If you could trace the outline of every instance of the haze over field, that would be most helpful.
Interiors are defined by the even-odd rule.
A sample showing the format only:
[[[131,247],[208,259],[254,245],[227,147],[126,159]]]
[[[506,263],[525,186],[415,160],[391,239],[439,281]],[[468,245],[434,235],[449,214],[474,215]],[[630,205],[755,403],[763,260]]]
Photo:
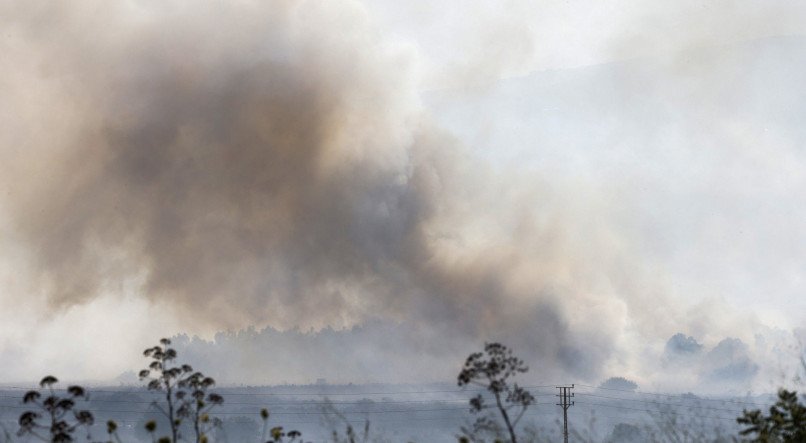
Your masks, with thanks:
[[[801,123],[805,116],[806,6],[795,1],[634,2],[492,2],[274,1],[257,3],[133,2],[2,2],[0,44],[0,161],[0,371],[3,381],[30,381],[49,371],[63,378],[107,380],[142,365],[139,351],[160,337],[184,333],[179,351],[225,383],[309,382],[321,376],[341,382],[423,382],[453,380],[463,358],[486,341],[504,341],[526,358],[535,383],[597,382],[618,375],[656,389],[768,390],[792,378],[806,333],[806,134]]]

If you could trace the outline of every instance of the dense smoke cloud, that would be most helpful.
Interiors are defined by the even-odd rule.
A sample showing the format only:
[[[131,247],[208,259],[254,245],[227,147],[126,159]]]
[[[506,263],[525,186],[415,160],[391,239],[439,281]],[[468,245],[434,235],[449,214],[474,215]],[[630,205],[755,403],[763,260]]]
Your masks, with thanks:
[[[314,327],[354,325],[369,319],[413,322],[424,329],[423,346],[444,349],[464,340],[511,339],[547,367],[585,376],[594,375],[612,351],[620,300],[606,301],[596,287],[611,287],[605,267],[618,265],[618,247],[605,258],[613,262],[599,270],[576,247],[594,247],[601,232],[607,245],[614,244],[604,225],[585,238],[567,237],[563,213],[550,205],[550,195],[532,183],[517,187],[503,185],[460,152],[453,141],[426,121],[417,103],[413,58],[382,45],[361,7],[350,2],[271,2],[261,6],[192,6],[178,2],[156,9],[141,5],[82,4],[83,9],[39,4],[17,11],[13,35],[28,49],[3,67],[17,63],[16,87],[44,91],[34,122],[20,120],[28,149],[6,153],[18,166],[3,180],[13,227],[28,252],[37,283],[53,308],[62,309],[87,302],[123,283],[139,285],[142,295],[170,309],[193,328],[205,330],[261,325]],[[568,312],[591,297],[600,300],[596,313],[581,308],[579,325],[572,324]],[[600,316],[596,323],[583,324],[594,315]]]
[[[798,166],[782,177],[776,158],[800,166],[803,157],[793,151],[801,134],[770,109],[795,108],[787,79],[804,64],[797,38],[776,43],[776,49],[674,57],[665,63],[628,63],[563,73],[543,73],[501,86],[504,107],[477,91],[442,91],[446,97],[461,97],[479,124],[462,120],[474,131],[493,133],[497,118],[505,137],[467,149],[443,129],[450,111],[432,118],[421,106],[418,87],[466,87],[545,65],[537,52],[579,30],[568,45],[581,51],[553,50],[547,57],[566,67],[645,54],[644,42],[673,41],[669,50],[775,34],[775,26],[734,26],[754,17],[748,5],[718,33],[698,24],[689,37],[660,32],[652,38],[600,38],[598,22],[646,31],[658,15],[673,32],[696,3],[686,2],[668,14],[658,8],[594,8],[591,15],[573,13],[591,5],[518,5],[517,13],[485,14],[494,5],[481,2],[470,10],[495,22],[461,16],[457,22],[472,23],[452,37],[476,49],[464,52],[462,44],[428,51],[443,31],[439,20],[417,50],[385,39],[368,10],[397,18],[396,8],[376,2],[279,0],[256,4],[108,2],[0,4],[0,15],[11,19],[1,41],[0,155],[5,168],[0,181],[1,278],[14,284],[0,304],[35,312],[44,299],[47,315],[65,320],[45,337],[62,337],[74,318],[116,316],[114,294],[135,294],[136,320],[126,319],[141,335],[179,329],[211,336],[213,331],[269,326],[280,330],[374,325],[339,332],[338,347],[359,360],[340,369],[343,379],[356,372],[390,373],[413,356],[426,356],[436,377],[452,376],[451,364],[486,340],[503,340],[524,355],[542,382],[624,375],[642,385],[663,363],[663,341],[683,330],[711,348],[727,335],[749,342],[758,319],[708,298],[716,275],[737,287],[753,287],[717,265],[761,256],[753,268],[765,275],[800,275],[801,238],[793,217],[759,217],[752,202],[773,195],[800,202]],[[735,345],[708,367],[716,371],[733,364],[751,378],[758,357]],[[198,355],[249,356],[253,349],[228,335],[217,336],[228,345],[220,352],[197,340]],[[523,169],[501,167],[504,150],[528,143]],[[577,27],[549,18],[545,29],[526,22],[529,16],[584,17]],[[299,340],[311,349],[327,349],[328,330]],[[760,226],[776,226],[768,236],[725,237],[725,232],[758,230]],[[24,354],[19,344],[2,343],[3,358]],[[672,283],[666,274],[671,264],[683,269]],[[775,250],[765,262],[756,241]],[[428,64],[451,53],[440,70]],[[386,344],[401,353],[372,353]],[[746,249],[724,255],[724,244]],[[425,377],[428,371],[410,371],[402,376]],[[670,303],[674,291],[688,301]],[[781,279],[789,292],[798,281]],[[779,2],[776,16],[790,4]]]
[[[414,122],[407,121],[406,97],[394,92],[405,86],[392,70],[394,60],[375,64],[379,49],[365,40],[362,17],[354,11],[333,29],[315,30],[325,18],[303,6],[275,5],[231,11],[194,11],[191,16],[154,17],[140,27],[112,14],[121,12],[99,4],[100,12],[124,38],[90,39],[101,23],[84,23],[86,15],[60,16],[49,26],[36,29],[36,52],[68,89],[65,99],[44,112],[80,112],[75,134],[53,133],[37,162],[43,162],[47,175],[30,194],[11,203],[18,227],[30,244],[54,305],[70,305],[93,297],[108,278],[120,278],[117,272],[145,272],[144,294],[187,306],[192,312],[227,325],[233,315],[254,314],[251,321],[277,309],[293,324],[308,309],[306,296],[316,300],[317,311],[338,312],[350,302],[342,287],[373,287],[371,267],[416,251],[403,251],[405,242],[415,235],[429,208],[407,169]],[[232,38],[210,34],[210,29],[240,29]],[[42,19],[43,11],[33,11],[31,20]],[[19,182],[14,185],[16,195],[23,194]],[[238,293],[237,304],[226,301]],[[355,23],[359,30],[344,29]]]

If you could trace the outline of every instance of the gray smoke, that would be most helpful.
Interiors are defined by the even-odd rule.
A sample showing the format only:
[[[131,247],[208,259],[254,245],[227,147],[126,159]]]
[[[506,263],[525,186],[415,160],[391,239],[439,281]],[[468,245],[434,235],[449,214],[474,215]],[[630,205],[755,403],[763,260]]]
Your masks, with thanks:
[[[707,371],[705,378],[709,381],[721,383],[740,381],[746,381],[751,379],[759,373],[759,365],[754,362],[749,354],[749,347],[745,343],[738,339],[732,338],[728,338],[719,342],[705,357],[705,364]]]
[[[166,5],[87,3],[76,6],[42,3],[6,7],[16,19],[9,31],[21,50],[1,63],[16,91],[40,91],[42,97],[10,96],[32,114],[18,118],[25,150],[4,149],[4,155],[16,165],[3,180],[6,207],[27,254],[35,281],[54,309],[66,309],[133,282],[144,296],[167,308],[193,328],[204,330],[270,325],[280,328],[350,326],[372,319],[418,324],[422,348],[433,352],[488,340],[507,340],[548,371],[592,378],[614,351],[621,301],[600,298],[628,287],[609,280],[622,261],[616,241],[602,224],[585,238],[567,234],[567,217],[549,192],[534,183],[502,182],[466,157],[452,139],[428,123],[418,105],[411,57],[384,47],[361,8],[351,2],[273,2],[257,5],[202,5],[173,2]],[[585,248],[597,249],[600,233],[612,250],[587,254]]]
[[[806,64],[801,37],[787,37],[733,45],[745,39],[800,32],[803,6],[788,0],[767,4],[718,2],[707,11],[694,1],[640,7],[516,2],[513,9],[482,1],[467,9],[342,0],[228,4],[188,2],[0,2],[0,17],[6,18],[0,41],[0,161],[0,280],[4,284],[0,305],[0,356],[23,375],[44,365],[38,351],[67,370],[90,371],[72,345],[91,355],[125,337],[186,331],[212,337],[214,331],[256,327],[265,341],[290,337],[277,351],[289,355],[299,341],[299,368],[326,361],[344,381],[353,373],[391,373],[414,358],[422,364],[403,372],[410,378],[453,376],[452,365],[487,340],[503,340],[528,360],[538,381],[601,380],[604,375],[622,375],[647,388],[667,376],[672,387],[735,374],[734,381],[758,380],[793,334],[759,327],[784,318],[799,325],[797,294],[803,267],[803,167],[799,73]],[[198,357],[213,354],[247,368],[254,351],[244,333],[216,335],[226,347],[195,341]],[[497,78],[540,67],[576,66],[665,52],[660,58],[541,73],[493,83]],[[72,326],[87,319],[92,328],[136,327],[137,331],[87,339]],[[418,88],[423,86],[483,84],[484,88],[429,92],[430,117],[423,109]],[[698,338],[677,337],[677,352],[664,354],[663,341],[681,329]],[[387,39],[425,35],[415,51]],[[745,345],[716,344],[725,337],[738,337]],[[294,339],[294,326],[312,333]]]
[[[687,336],[681,333],[677,333],[668,340],[665,347],[665,358],[674,358],[678,356],[683,356],[700,354],[702,351],[703,345],[697,342],[695,338],[691,336]]]

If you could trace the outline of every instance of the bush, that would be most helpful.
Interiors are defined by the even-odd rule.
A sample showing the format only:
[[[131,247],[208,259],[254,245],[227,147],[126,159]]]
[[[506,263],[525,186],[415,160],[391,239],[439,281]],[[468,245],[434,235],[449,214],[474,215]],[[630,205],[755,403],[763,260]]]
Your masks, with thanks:
[[[797,392],[780,389],[778,393],[778,399],[774,406],[770,407],[768,415],[764,415],[760,410],[744,411],[743,416],[737,419],[737,423],[748,426],[739,433],[743,436],[750,436],[752,442],[765,443],[799,443],[806,442],[806,406],[798,400]]]

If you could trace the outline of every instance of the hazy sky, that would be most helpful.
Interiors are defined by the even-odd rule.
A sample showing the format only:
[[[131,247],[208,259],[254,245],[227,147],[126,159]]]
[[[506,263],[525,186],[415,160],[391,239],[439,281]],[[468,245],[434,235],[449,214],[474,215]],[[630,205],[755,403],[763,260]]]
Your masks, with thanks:
[[[806,132],[800,127],[806,112],[802,75],[806,70],[806,5],[797,1],[544,1],[274,1],[260,3],[133,2],[1,2],[5,25],[0,35],[0,161],[0,372],[4,381],[36,378],[48,371],[66,378],[109,378],[140,365],[139,350],[163,335],[187,332],[208,337],[224,329],[349,327],[371,321],[399,322],[419,331],[406,353],[439,356],[447,349],[462,355],[485,340],[502,339],[525,351],[547,375],[567,375],[591,381],[613,374],[656,383],[667,339],[678,331],[717,351],[697,365],[707,368],[720,352],[737,365],[746,354],[760,363],[794,345],[806,322]]]

